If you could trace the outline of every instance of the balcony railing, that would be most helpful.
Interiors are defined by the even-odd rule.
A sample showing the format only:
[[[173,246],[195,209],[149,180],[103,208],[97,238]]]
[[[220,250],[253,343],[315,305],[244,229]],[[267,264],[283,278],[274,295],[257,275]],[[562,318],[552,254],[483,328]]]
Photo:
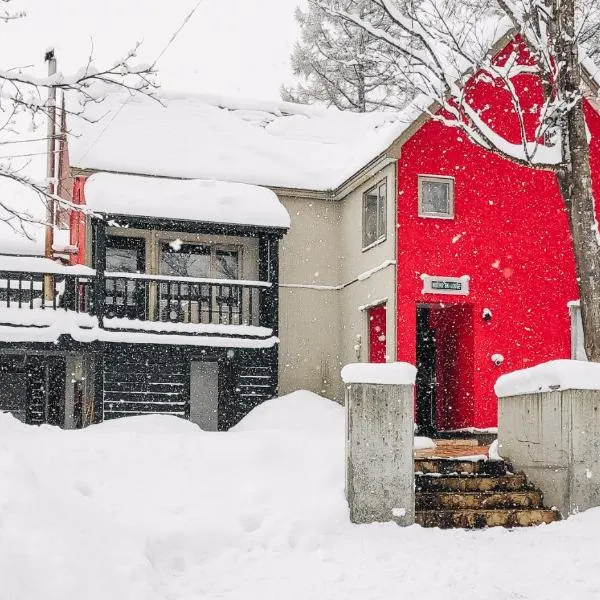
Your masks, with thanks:
[[[71,310],[77,312],[93,314],[93,290],[94,276],[74,274],[30,272],[0,271],[0,307],[25,309],[56,310]]]
[[[136,328],[140,328],[140,322],[184,324],[176,326],[177,332],[185,332],[185,325],[224,325],[273,327],[274,313],[267,308],[273,305],[273,286],[268,282],[216,279],[207,279],[110,272],[89,275],[57,273],[0,271],[0,323],[7,323],[8,317],[24,313],[12,309],[55,311],[70,311],[97,316],[100,325],[109,326],[105,321],[113,320],[110,327],[128,328],[127,320],[135,321]],[[198,327],[191,327],[189,332],[198,331]],[[23,318],[17,318],[15,322],[22,322]]]
[[[176,323],[234,325],[262,325],[260,308],[271,290],[271,285],[266,282],[253,282],[237,280],[205,279],[138,274],[105,273],[105,297],[104,316],[155,322]]]

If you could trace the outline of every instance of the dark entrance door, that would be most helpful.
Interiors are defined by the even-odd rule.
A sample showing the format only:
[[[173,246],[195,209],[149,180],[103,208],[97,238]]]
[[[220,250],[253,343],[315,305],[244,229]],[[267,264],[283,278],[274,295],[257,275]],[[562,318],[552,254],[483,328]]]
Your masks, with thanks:
[[[436,334],[430,322],[431,310],[429,306],[417,306],[416,347],[416,364],[417,368],[416,389],[416,422],[421,435],[431,436],[437,432],[437,422],[436,417],[437,403]]]
[[[433,435],[442,431],[454,431],[470,426],[472,422],[474,407],[473,388],[474,370],[473,366],[474,348],[472,305],[456,303],[452,305],[422,305],[417,307],[417,319],[416,362],[418,370],[416,382],[416,401],[417,423],[420,432],[426,435]]]

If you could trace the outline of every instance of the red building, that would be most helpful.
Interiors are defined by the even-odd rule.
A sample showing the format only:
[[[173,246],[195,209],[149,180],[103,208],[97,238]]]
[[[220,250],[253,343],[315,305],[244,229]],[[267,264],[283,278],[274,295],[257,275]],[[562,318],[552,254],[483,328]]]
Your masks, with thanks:
[[[398,168],[397,360],[410,362],[420,367],[417,385],[417,421],[424,431],[494,427],[497,423],[497,401],[492,387],[501,374],[554,359],[571,357],[571,338],[568,302],[578,299],[573,252],[565,208],[553,173],[521,167],[474,145],[458,130],[429,119],[402,145]],[[495,131],[510,142],[519,142],[519,124],[504,86],[475,75],[468,90]],[[529,135],[535,128],[542,94],[536,76],[525,72],[512,80],[524,104],[532,109],[525,117]],[[592,164],[596,197],[600,196],[600,115],[589,103],[586,114],[592,138]],[[500,65],[507,59],[506,48],[493,59]],[[526,65],[528,57],[521,48],[519,61]]]

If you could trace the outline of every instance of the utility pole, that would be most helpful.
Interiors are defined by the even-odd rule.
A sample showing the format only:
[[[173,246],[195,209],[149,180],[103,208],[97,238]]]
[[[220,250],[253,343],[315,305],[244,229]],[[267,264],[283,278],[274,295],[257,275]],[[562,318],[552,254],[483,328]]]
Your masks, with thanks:
[[[56,88],[52,86],[48,88],[47,151],[47,167],[48,189],[49,196],[46,200],[46,207],[45,248],[44,254],[46,258],[53,259],[53,254],[54,233],[55,215],[55,202],[52,197],[56,192],[56,183],[55,179],[56,171],[56,160],[55,156],[56,144]],[[57,63],[53,49],[46,50],[45,60],[48,64],[48,76],[50,77],[57,73]],[[47,274],[44,281],[45,295],[44,300],[49,302],[52,301],[54,293],[53,286],[53,278]]]

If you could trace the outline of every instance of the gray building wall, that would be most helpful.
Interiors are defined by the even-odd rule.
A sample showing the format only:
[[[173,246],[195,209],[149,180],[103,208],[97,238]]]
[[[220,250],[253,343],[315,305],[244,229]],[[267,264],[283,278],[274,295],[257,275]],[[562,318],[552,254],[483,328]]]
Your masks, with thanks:
[[[291,228],[280,244],[280,330],[279,377],[280,393],[285,394],[300,389],[306,389],[330,398],[337,397],[340,364],[339,349],[339,293],[334,289],[339,283],[339,245],[340,209],[339,204],[333,201],[293,197],[280,197],[291,217]]]
[[[366,307],[385,299],[387,307],[386,337],[388,361],[396,359],[395,338],[395,304],[396,206],[396,168],[393,162],[369,175],[356,187],[337,199],[326,200],[278,194],[291,216],[291,228],[280,244],[280,371],[279,382],[281,395],[300,389],[306,389],[340,402],[344,400],[344,388],[339,373],[344,364],[368,360],[368,325]],[[362,251],[362,211],[363,193],[383,179],[387,179],[387,237],[380,244]],[[359,279],[364,273],[385,266],[368,277]]]
[[[368,361],[368,329],[367,308],[384,300],[387,308],[386,331],[386,342],[388,362],[396,361],[396,268],[395,264],[396,256],[396,171],[395,164],[391,164],[372,176],[341,201],[340,237],[341,259],[341,281],[352,283],[341,290],[340,323],[341,360],[343,364]],[[385,178],[387,183],[387,238],[377,245],[365,250],[362,249],[362,201],[364,192]],[[369,277],[354,282],[356,278],[378,267],[383,267]],[[356,345],[360,345],[359,351],[354,350]],[[357,343],[359,335],[361,344]]]
[[[546,505],[558,507],[563,517],[600,505],[600,390],[559,390],[499,398],[499,427],[498,438],[500,455],[510,461],[516,471],[523,471],[531,482],[542,490]]]

